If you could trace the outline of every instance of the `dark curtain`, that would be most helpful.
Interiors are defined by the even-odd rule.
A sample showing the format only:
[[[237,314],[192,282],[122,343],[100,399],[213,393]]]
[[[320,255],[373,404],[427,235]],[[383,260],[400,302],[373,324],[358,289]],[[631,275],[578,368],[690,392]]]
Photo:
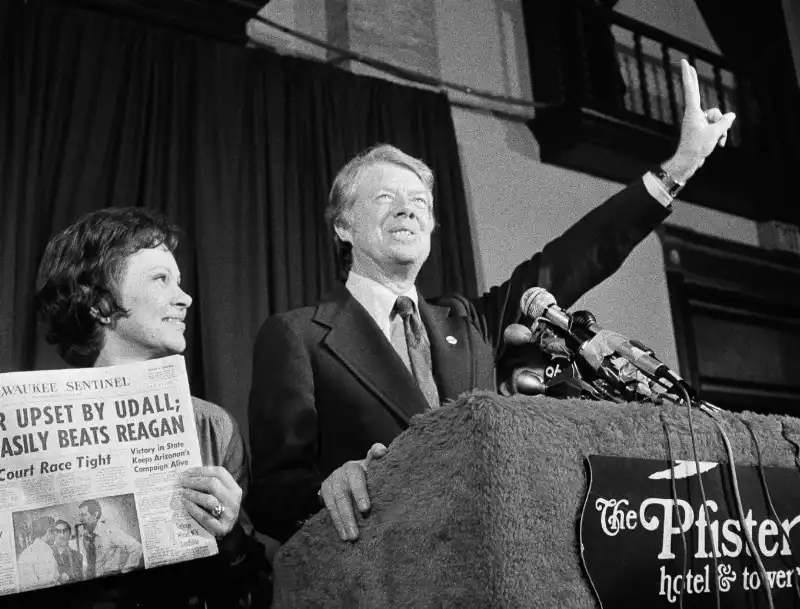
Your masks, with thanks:
[[[474,295],[476,283],[461,170],[449,105],[445,96],[356,75],[311,62],[207,40],[167,28],[150,27],[105,14],[33,1],[2,2],[0,35],[0,371],[65,366],[38,335],[32,302],[37,264],[48,238],[88,211],[109,206],[147,206],[167,213],[185,231],[176,255],[194,304],[190,312],[187,358],[193,393],[224,406],[245,426],[245,410],[251,375],[251,347],[254,334],[266,316],[316,301],[337,279],[334,249],[323,218],[328,189],[337,170],[355,153],[378,142],[389,142],[426,161],[436,173],[435,203],[438,222],[431,255],[418,284],[425,295],[454,290]]]
[[[617,43],[612,30],[612,10],[619,0],[526,0],[522,5],[528,39],[534,95],[538,101],[589,107],[607,114],[618,115],[624,111],[625,86],[617,54]]]

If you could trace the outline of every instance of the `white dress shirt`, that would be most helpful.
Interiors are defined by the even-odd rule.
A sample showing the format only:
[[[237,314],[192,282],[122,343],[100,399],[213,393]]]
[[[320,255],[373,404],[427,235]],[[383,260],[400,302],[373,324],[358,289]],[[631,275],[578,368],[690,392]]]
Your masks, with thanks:
[[[18,572],[19,584],[22,591],[54,585],[58,583],[59,574],[58,565],[51,546],[40,537],[34,540],[20,555],[18,561]]]
[[[366,310],[381,330],[387,339],[391,341],[391,315],[396,301],[399,296],[386,287],[372,279],[350,270],[345,286],[353,296]],[[413,302],[418,313],[418,294],[416,289],[414,286],[401,296],[408,296]]]
[[[647,172],[642,178],[645,186],[649,194],[655,198],[659,203],[665,207],[670,208],[673,202],[673,197],[669,194],[661,181],[651,172]]]

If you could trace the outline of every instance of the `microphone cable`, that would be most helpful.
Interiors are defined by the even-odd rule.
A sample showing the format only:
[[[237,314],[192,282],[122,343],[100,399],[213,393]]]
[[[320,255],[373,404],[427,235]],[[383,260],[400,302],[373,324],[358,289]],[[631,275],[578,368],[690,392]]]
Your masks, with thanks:
[[[695,405],[689,392],[690,387],[673,373],[669,379],[671,386],[667,388],[667,392],[679,390],[687,409],[687,416],[693,454],[702,502],[702,511],[708,528],[714,569],[714,590],[717,609],[721,608],[718,556],[709,514],[706,495],[698,456],[696,435],[694,430],[692,410]],[[728,458],[740,527],[757,568],[766,593],[769,609],[774,609],[770,585],[763,562],[753,542],[750,532],[745,525],[745,520],[735,467],[735,460],[728,436],[714,411],[721,411],[718,407],[698,399],[697,407],[713,419],[722,436]],[[545,312],[554,306],[554,315],[558,314],[557,320],[572,330],[576,317],[568,315],[558,308],[551,294],[538,288],[534,288],[523,294],[523,300]],[[578,326],[593,324],[593,315],[588,312],[580,312],[578,319]],[[663,387],[665,383],[639,366],[637,357],[631,362],[649,377]],[[584,332],[590,329],[583,327]]]
[[[774,609],[774,605],[769,582],[764,565],[753,542],[752,537],[745,524],[744,512],[735,469],[735,460],[729,439],[716,413],[703,402],[701,402],[699,408],[713,420],[721,434],[728,458],[734,495],[741,529],[758,570],[761,583],[767,596],[768,605],[769,609]],[[718,579],[716,554],[712,546],[712,554],[714,558],[717,597],[719,600],[719,584]],[[686,398],[688,398],[688,392],[681,386]],[[703,494],[703,486],[701,481],[701,494]],[[694,447],[694,436],[692,432],[692,441]],[[692,406],[689,401],[689,407],[690,413]],[[691,428],[691,414],[690,416],[690,430]],[[697,459],[695,449],[695,459]]]
[[[764,587],[770,609],[774,609],[771,591],[765,568],[745,523],[744,514],[735,466],[735,457],[727,434],[717,413],[721,410],[714,405],[701,400],[697,407],[713,420],[722,438],[726,451],[740,528],[758,570],[761,583]],[[706,497],[704,487],[700,473],[700,467],[696,444],[696,436],[694,432],[692,412],[693,404],[686,388],[681,385],[672,385],[678,387],[683,395],[682,402],[688,405],[687,416],[695,464],[698,474],[698,480],[703,506],[703,511],[710,530],[710,521],[706,504]],[[766,485],[766,477],[761,464],[761,456],[760,447],[751,429],[750,430],[756,445],[759,462],[759,467],[769,506],[776,521],[780,523]],[[718,609],[720,606],[717,553],[713,542],[713,534],[710,534],[712,544],[711,553],[714,564],[715,594]],[[791,545],[784,529],[780,527],[791,551]],[[795,589],[800,599],[800,589],[795,577]],[[657,382],[659,380],[645,374]],[[679,526],[683,526],[679,520]]]
[[[798,563],[789,537],[784,527],[780,526],[780,520],[771,498],[762,461],[762,455],[760,445],[752,428],[748,421],[742,421],[749,432],[756,448],[759,470],[763,488],[770,513],[778,524],[785,542],[789,550],[793,562],[792,566],[797,574]],[[800,599],[800,587],[796,576],[793,580],[793,587],[798,598]]]
[[[683,392],[683,396],[687,406],[687,413],[690,436],[702,502],[702,508],[709,531],[709,535],[711,543],[711,551],[714,567],[714,589],[717,609],[721,608],[718,572],[718,563],[714,544],[714,540],[710,525],[711,523],[709,516],[707,502],[697,450],[695,433],[693,427],[692,409],[693,405],[687,390],[682,385],[678,385],[679,389]],[[770,596],[770,609],[772,609],[771,598]]]
[[[683,558],[682,575],[684,584],[681,588],[679,596],[679,609],[683,609],[683,598],[686,587],[685,584],[688,572],[687,566],[688,550],[685,531],[681,514],[680,506],[678,503],[678,497],[675,479],[675,461],[671,443],[669,428],[663,414],[663,410],[658,412],[663,426],[666,438],[671,472],[671,486],[673,502],[679,526],[683,549]]]

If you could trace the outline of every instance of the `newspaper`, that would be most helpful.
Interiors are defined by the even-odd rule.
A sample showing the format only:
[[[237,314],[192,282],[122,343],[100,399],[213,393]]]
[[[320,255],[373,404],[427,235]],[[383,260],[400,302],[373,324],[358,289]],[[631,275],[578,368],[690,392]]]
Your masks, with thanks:
[[[215,539],[185,511],[177,481],[180,471],[201,464],[201,455],[184,360],[180,355],[124,366],[0,374],[0,595],[30,590],[213,555],[218,551]]]

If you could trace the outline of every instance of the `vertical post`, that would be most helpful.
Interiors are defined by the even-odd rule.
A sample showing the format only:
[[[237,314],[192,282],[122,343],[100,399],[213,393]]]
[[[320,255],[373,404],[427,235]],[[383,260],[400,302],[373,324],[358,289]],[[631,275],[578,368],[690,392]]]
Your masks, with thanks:
[[[721,70],[718,65],[713,66],[715,87],[719,104],[719,107],[723,114],[727,112],[727,106],[725,98],[725,92],[722,80]]]
[[[662,60],[662,64],[665,74],[667,86],[669,104],[671,116],[671,123],[676,125],[679,121],[677,103],[673,78],[673,74],[669,47],[665,44],[661,44]]]
[[[643,108],[645,114],[648,118],[652,118],[652,110],[650,104],[650,97],[648,89],[645,66],[642,47],[641,35],[634,32],[633,36],[634,40],[635,54],[638,69],[640,90],[642,98]]]
[[[737,101],[737,118],[734,124],[734,143],[738,145],[740,142],[740,136],[747,139],[752,132],[752,128],[757,123],[754,118],[755,110],[749,108],[751,100],[748,97],[748,92],[750,88],[746,85],[748,80],[741,71],[739,72],[733,72],[734,88],[734,94]],[[755,147],[756,143],[751,141],[750,146]]]
[[[590,65],[587,54],[587,40],[588,32],[586,24],[587,16],[583,14],[583,10],[581,3],[576,3],[574,8],[575,12],[575,23],[577,30],[577,35],[575,40],[578,47],[576,71],[575,77],[581,106],[596,98],[596,93],[593,88],[593,82],[592,65]],[[594,16],[589,14],[588,18],[591,20]]]
[[[631,57],[629,50],[627,48],[620,55],[625,75],[625,90],[624,101],[625,109],[631,112],[636,112],[635,98],[632,89],[634,81],[633,72],[634,66],[634,62]]]

